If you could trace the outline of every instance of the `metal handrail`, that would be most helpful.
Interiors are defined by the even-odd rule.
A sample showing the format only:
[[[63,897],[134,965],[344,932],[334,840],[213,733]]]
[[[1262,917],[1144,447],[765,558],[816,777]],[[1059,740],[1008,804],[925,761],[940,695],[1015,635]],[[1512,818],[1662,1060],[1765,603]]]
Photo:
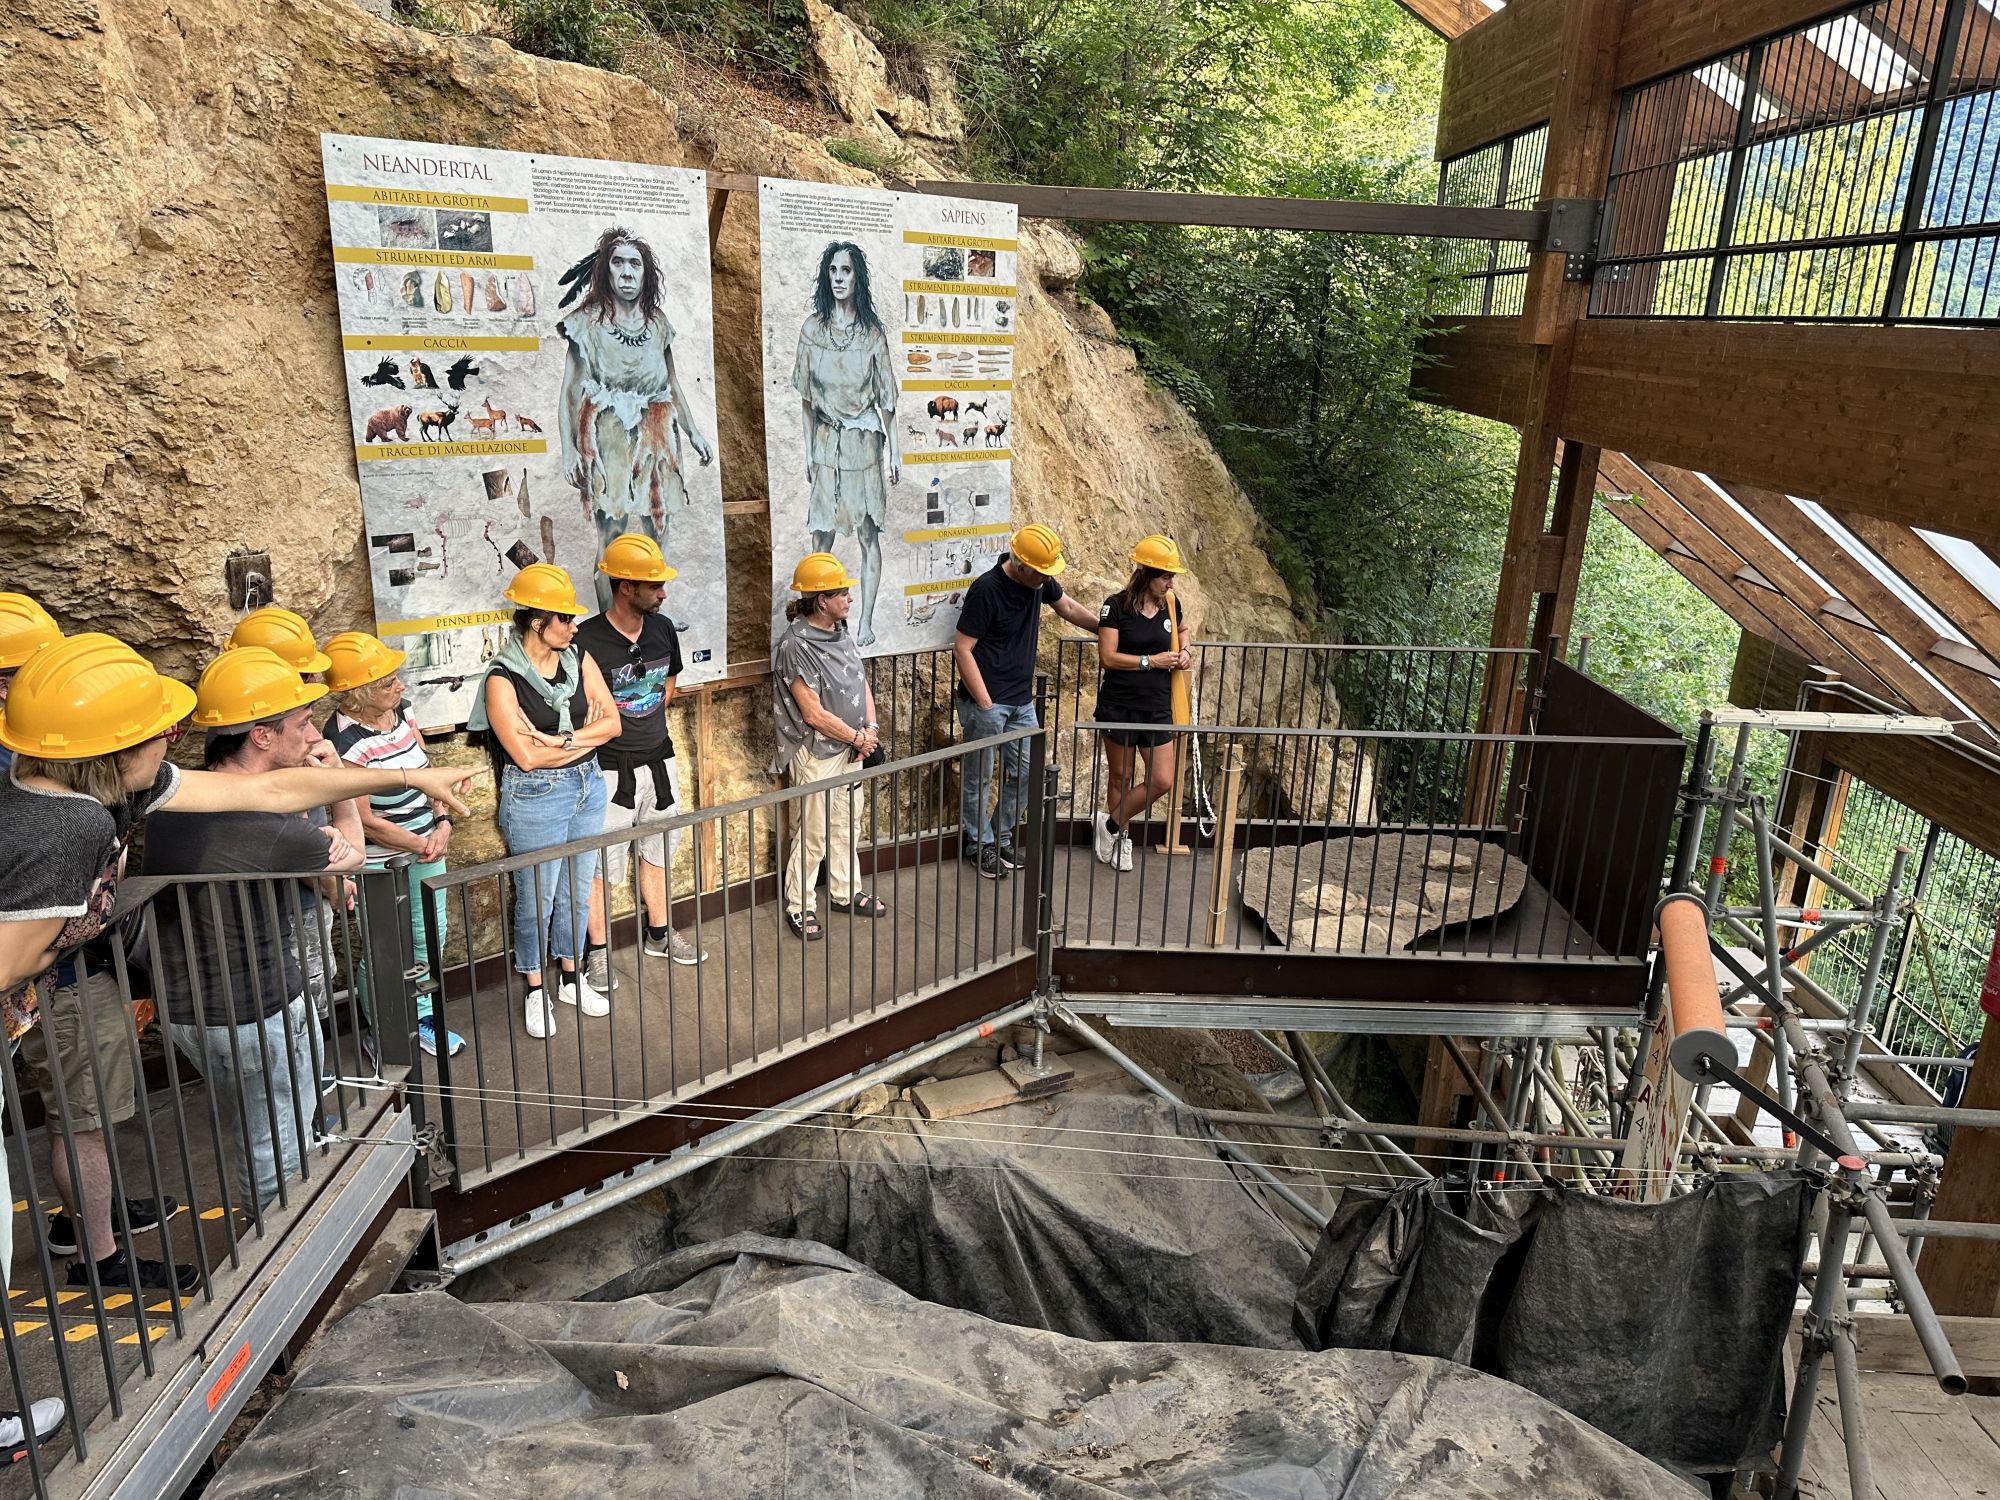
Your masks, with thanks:
[[[644,823],[646,836],[684,831],[699,824],[824,795],[828,792],[945,762],[960,760],[971,752],[1002,747],[1047,733],[1046,728],[1021,728],[979,740],[959,742],[917,756],[891,760],[880,766],[846,772],[796,788],[786,788],[714,806],[671,815]],[[632,841],[633,830],[628,827],[475,865],[455,868],[423,881],[426,890],[445,890],[482,878],[488,878]]]
[[[1484,733],[1469,731],[1379,730],[1340,728],[1290,728],[1279,726],[1239,726],[1196,724],[1141,723],[1088,719],[1065,726],[1073,731],[1144,730],[1166,733],[1345,740],[1446,742],[1472,744],[1513,744],[1532,747],[1561,746],[1608,746],[1624,748],[1675,746],[1684,748],[1685,742],[1677,737],[1602,737],[1598,736]]]

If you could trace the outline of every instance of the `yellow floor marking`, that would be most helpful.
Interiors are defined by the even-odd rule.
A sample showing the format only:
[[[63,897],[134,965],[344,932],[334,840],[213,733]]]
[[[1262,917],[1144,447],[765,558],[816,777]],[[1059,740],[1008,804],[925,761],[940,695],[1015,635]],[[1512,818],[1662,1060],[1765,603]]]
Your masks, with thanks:
[[[29,1206],[25,1200],[15,1200],[13,1204],[13,1212],[18,1213],[25,1212]]]
[[[71,1327],[64,1332],[65,1341],[76,1343],[96,1337],[96,1328],[94,1322]]]
[[[224,1215],[224,1210],[218,1207],[202,1211],[199,1217],[205,1221],[213,1221],[221,1219]]]
[[[18,1337],[47,1327],[45,1322],[30,1322],[16,1321],[13,1325],[13,1333]]]
[[[148,1343],[165,1335],[170,1331],[166,1328],[147,1328]],[[135,1346],[139,1343],[138,1335],[135,1333],[122,1336],[117,1341],[120,1345]]]
[[[56,1294],[56,1301],[59,1307],[66,1306],[71,1303],[87,1296],[85,1291],[63,1291]],[[30,1309],[39,1309],[46,1308],[48,1304],[46,1298],[38,1298],[25,1304]]]
[[[102,1306],[106,1311],[115,1310],[129,1304],[132,1299],[129,1294],[120,1293],[107,1298],[103,1301]]]

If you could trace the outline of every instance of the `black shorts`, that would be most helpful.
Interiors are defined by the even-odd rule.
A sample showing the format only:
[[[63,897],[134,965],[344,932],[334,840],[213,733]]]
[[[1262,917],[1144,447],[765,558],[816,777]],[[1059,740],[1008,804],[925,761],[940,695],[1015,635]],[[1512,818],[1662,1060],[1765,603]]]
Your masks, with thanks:
[[[1115,743],[1132,748],[1155,748],[1167,744],[1172,737],[1166,730],[1124,730],[1112,729],[1102,731],[1106,738]]]
[[[1100,699],[1094,709],[1094,718],[1100,723],[1157,724],[1166,725],[1171,722],[1171,706],[1121,704]],[[1114,743],[1133,748],[1153,748],[1167,743],[1171,737],[1166,728],[1156,730],[1109,729],[1102,732]]]

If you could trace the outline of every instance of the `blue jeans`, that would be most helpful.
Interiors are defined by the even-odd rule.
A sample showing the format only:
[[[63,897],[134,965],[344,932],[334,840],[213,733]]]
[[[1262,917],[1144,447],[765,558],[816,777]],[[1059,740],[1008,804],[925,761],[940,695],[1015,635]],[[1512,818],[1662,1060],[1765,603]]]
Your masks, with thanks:
[[[303,994],[266,1019],[234,1027],[167,1023],[163,1028],[175,1047],[197,1065],[217,1099],[223,1132],[231,1154],[237,1154],[235,1179],[244,1207],[253,1199],[260,1208],[277,1196],[280,1178],[294,1178],[302,1171],[302,1154],[312,1135],[321,1109],[310,1034],[317,1026],[311,1003]],[[247,1138],[248,1160],[240,1158]]]
[[[989,843],[1011,848],[1027,793],[1028,740],[1022,739],[996,750],[989,749],[968,754],[962,760],[961,814],[962,852],[978,850]],[[964,741],[979,740],[1038,724],[1033,702],[1016,705],[997,704],[984,711],[962,696],[956,703]],[[986,809],[996,754],[1001,762],[1000,787],[989,819]]]
[[[608,796],[595,757],[557,770],[522,771],[510,765],[504,769],[499,792],[498,823],[510,854],[518,855],[602,833]],[[593,851],[566,859],[554,859],[514,873],[513,954],[518,973],[538,973],[543,967],[545,933],[548,956],[573,962],[581,952],[590,885],[596,871],[597,854]]]

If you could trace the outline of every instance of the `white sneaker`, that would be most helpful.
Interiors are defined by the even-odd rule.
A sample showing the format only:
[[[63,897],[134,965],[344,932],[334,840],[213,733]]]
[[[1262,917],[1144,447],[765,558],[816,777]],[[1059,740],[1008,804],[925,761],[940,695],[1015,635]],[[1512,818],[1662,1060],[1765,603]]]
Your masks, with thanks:
[[[529,992],[525,1004],[525,1023],[528,1034],[535,1039],[544,1039],[552,1035],[555,1029],[554,1013],[543,988],[538,986]]]
[[[1130,872],[1133,868],[1133,847],[1130,834],[1121,833],[1116,837],[1115,867],[1118,872]]]
[[[1093,814],[1093,846],[1095,857],[1099,862],[1109,865],[1113,863],[1116,855],[1117,835],[1112,832],[1107,814],[1100,810]]]
[[[17,1461],[26,1455],[28,1432],[18,1411],[0,1412],[0,1462]],[[34,1400],[30,1411],[36,1443],[45,1442],[63,1426],[67,1410],[62,1400],[51,1397]]]
[[[610,1006],[608,999],[590,984],[587,977],[578,975],[574,984],[559,984],[557,997],[565,1003],[578,1006],[585,1016],[602,1017],[609,1014]]]

